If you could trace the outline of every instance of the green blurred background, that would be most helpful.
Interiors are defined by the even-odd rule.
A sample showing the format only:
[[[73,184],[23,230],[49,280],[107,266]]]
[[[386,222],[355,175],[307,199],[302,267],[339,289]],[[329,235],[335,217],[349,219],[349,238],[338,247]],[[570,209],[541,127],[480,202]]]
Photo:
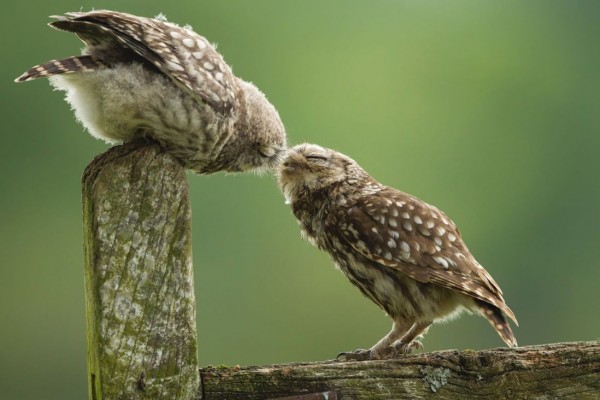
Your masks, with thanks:
[[[61,93],[53,92],[45,80],[16,86],[11,80],[33,65],[54,58],[77,54],[81,45],[75,37],[46,27],[48,14],[107,7],[150,17],[163,11],[172,22],[189,23],[218,47],[236,74],[257,84],[277,107],[288,130],[290,143],[315,142],[350,154],[378,180],[418,196],[446,211],[457,222],[470,249],[501,285],[522,326],[515,331],[521,345],[599,338],[600,224],[600,75],[600,3],[596,1],[281,1],[57,1],[4,3],[1,19],[3,54],[0,70],[2,137],[0,149],[0,399],[81,399],[87,396],[80,187],[80,176],[87,163],[108,146],[91,138],[75,121]],[[195,275],[201,364],[260,364],[330,359],[341,351],[370,346],[388,331],[391,321],[337,272],[327,256],[300,239],[298,227],[271,178],[252,175],[189,177],[193,207]],[[501,347],[501,340],[483,318],[465,317],[458,321],[432,328],[425,342],[426,350]]]

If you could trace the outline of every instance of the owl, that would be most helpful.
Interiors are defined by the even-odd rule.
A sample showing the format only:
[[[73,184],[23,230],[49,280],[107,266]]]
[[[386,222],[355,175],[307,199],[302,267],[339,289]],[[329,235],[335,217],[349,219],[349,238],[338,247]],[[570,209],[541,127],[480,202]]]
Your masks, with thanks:
[[[516,346],[517,342],[505,315],[517,323],[515,316],[505,303],[501,289],[491,276],[476,260],[467,248],[456,226],[443,212],[413,196],[377,182],[352,159],[340,153],[312,144],[302,144],[288,150],[278,171],[278,183],[300,226],[303,237],[320,249],[328,252],[335,264],[362,293],[384,310],[393,321],[392,330],[370,349],[339,354],[345,358],[356,360],[391,358],[403,355],[423,346],[419,339],[433,323],[452,319],[464,311],[474,312],[486,318],[508,346]]]
[[[201,174],[223,171],[234,172],[251,170],[272,169],[278,162],[286,146],[285,130],[277,111],[257,87],[236,77],[221,56],[207,40],[187,27],[182,27],[166,21],[162,16],[152,19],[112,11],[100,10],[85,13],[75,12],[53,17],[56,21],[49,23],[51,27],[76,34],[85,44],[82,55],[51,61],[32,68],[15,80],[21,82],[47,76],[55,88],[64,92],[78,119],[92,135],[110,142],[128,142],[138,138],[148,138],[158,142],[162,147],[180,160],[185,167]]]

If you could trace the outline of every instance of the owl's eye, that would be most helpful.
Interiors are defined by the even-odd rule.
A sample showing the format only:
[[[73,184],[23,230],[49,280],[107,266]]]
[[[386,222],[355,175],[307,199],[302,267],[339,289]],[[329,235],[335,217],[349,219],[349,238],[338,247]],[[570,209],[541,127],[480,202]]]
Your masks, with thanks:
[[[313,154],[309,154],[304,157],[308,160],[321,161],[328,161],[327,157],[323,156],[324,155]]]
[[[274,149],[270,148],[261,148],[257,150],[258,154],[263,158],[268,158],[272,157],[275,153]]]

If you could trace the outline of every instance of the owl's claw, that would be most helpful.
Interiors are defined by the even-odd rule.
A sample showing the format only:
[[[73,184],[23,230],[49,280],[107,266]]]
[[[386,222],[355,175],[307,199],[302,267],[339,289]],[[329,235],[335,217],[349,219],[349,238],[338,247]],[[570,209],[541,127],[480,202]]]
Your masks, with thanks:
[[[336,356],[336,360],[341,361],[361,361],[372,360],[372,355],[371,350],[359,349],[353,352],[341,352]]]
[[[410,343],[406,343],[399,341],[395,343],[391,346],[393,350],[390,355],[390,358],[395,358],[407,355],[411,353],[417,349],[424,349],[422,342],[418,340],[412,340]]]

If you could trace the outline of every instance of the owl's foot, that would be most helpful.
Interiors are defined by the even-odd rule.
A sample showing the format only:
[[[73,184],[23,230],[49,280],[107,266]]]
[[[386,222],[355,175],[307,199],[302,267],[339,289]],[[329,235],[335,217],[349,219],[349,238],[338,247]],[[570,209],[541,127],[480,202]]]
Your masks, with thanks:
[[[391,346],[390,347],[392,350],[388,358],[398,358],[407,355],[411,353],[417,349],[424,349],[422,342],[418,340],[412,340],[411,342],[407,343],[400,341],[398,341]]]
[[[364,361],[373,359],[371,350],[359,349],[353,352],[342,352],[337,355],[336,360],[341,361]]]

